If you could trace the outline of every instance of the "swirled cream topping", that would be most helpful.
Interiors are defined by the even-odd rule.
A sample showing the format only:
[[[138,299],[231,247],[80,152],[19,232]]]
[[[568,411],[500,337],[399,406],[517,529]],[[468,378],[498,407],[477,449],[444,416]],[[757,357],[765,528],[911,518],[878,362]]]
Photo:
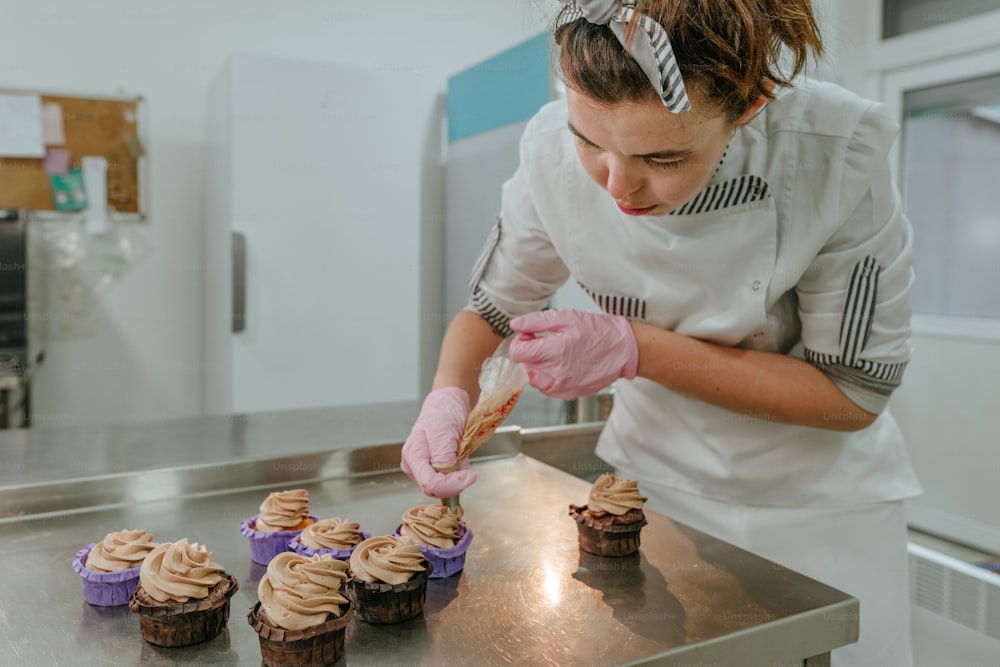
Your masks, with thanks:
[[[211,560],[213,554],[196,543],[189,544],[186,538],[173,543],[166,542],[158,545],[147,555],[140,569],[140,583],[146,593],[159,602],[175,601],[186,602],[192,599],[202,599],[208,596],[209,592],[222,578],[225,573],[224,568]]]
[[[107,534],[101,541],[93,546],[87,556],[85,567],[90,570],[98,572],[112,572],[124,570],[139,566],[156,545],[152,543],[153,536],[143,530],[124,530]]]
[[[461,518],[461,509],[453,510],[441,503],[416,506],[406,511],[402,516],[403,523],[399,531],[402,536],[407,537],[419,544],[442,548],[449,548],[455,545],[458,540],[459,525]]]
[[[260,506],[259,513],[254,526],[255,530],[262,532],[290,531],[295,529],[308,518],[308,491],[303,489],[296,489],[271,493]]]
[[[588,507],[595,516],[602,516],[606,514],[622,515],[633,509],[641,509],[648,498],[639,492],[637,481],[620,478],[610,473],[605,473],[598,478],[593,485],[589,496]]]
[[[309,547],[339,550],[348,549],[362,541],[359,523],[339,518],[331,518],[318,521],[306,527],[299,536],[300,543]]]
[[[370,583],[383,582],[392,585],[404,583],[410,580],[415,574],[424,570],[424,558],[420,551],[420,545],[414,543],[407,538],[387,536],[376,536],[363,541],[356,547],[350,559],[350,568],[355,578]]]
[[[261,579],[258,586],[258,596],[268,617],[273,624],[289,630],[300,630],[324,622],[331,613],[339,617],[342,612],[340,605],[347,605],[349,601],[338,592],[347,579],[347,563],[325,554],[318,554],[310,558],[291,552],[284,552],[276,556],[269,562],[266,573]]]

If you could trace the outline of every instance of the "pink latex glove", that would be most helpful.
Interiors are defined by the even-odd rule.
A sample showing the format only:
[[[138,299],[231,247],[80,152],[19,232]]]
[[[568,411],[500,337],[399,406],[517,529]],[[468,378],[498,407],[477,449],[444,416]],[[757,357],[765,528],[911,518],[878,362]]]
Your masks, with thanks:
[[[432,464],[455,465],[458,441],[462,436],[470,410],[470,401],[467,392],[457,387],[446,387],[430,392],[426,397],[414,426],[402,448],[401,467],[404,472],[420,485],[426,495],[438,498],[457,496],[476,481],[476,474],[470,470],[467,459],[462,461],[460,470],[450,473],[437,472]]]
[[[573,309],[538,311],[514,318],[509,327],[519,334],[510,344],[510,359],[525,365],[532,385],[548,396],[566,400],[595,394],[620,378],[631,379],[636,376],[638,361],[638,349],[635,337],[628,320],[624,316],[601,314]]]

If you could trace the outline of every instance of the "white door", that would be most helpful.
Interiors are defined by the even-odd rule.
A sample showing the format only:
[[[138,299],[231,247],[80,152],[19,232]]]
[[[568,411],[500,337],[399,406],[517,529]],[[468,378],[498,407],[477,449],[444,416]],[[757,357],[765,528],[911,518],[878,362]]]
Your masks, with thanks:
[[[404,68],[350,66],[253,55],[232,57],[211,91],[209,228],[206,232],[207,309],[206,360],[207,412],[252,412],[417,399],[421,366],[420,349],[427,330],[425,313],[440,308],[440,298],[424,284],[420,270],[427,221],[440,220],[440,204],[424,201],[428,178],[442,181],[433,154],[439,144],[440,109],[422,108],[412,100],[432,100],[441,82]],[[242,331],[231,333],[233,293],[230,232],[240,232],[245,240],[245,318]]]

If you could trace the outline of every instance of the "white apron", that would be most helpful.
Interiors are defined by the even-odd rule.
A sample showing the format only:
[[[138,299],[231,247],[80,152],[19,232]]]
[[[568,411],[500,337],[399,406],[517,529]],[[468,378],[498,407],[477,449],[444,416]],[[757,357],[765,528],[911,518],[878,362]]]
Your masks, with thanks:
[[[695,210],[701,200],[703,212],[654,218],[626,216],[617,211],[605,192],[586,189],[572,199],[579,215],[600,213],[614,219],[606,225],[589,227],[586,234],[567,234],[553,239],[570,272],[605,311],[635,317],[677,333],[728,346],[787,353],[794,343],[795,329],[788,326],[796,305],[787,276],[775,275],[778,232],[775,203],[763,178],[746,175],[716,182],[684,209]],[[776,423],[771,415],[742,415],[690,398],[642,378],[616,383],[616,404],[598,445],[597,454],[635,480],[655,482],[700,495],[748,504],[840,506],[912,496],[915,482],[898,428],[887,411],[870,428],[851,434]],[[602,248],[610,257],[623,256],[622,262],[598,261],[593,248]]]

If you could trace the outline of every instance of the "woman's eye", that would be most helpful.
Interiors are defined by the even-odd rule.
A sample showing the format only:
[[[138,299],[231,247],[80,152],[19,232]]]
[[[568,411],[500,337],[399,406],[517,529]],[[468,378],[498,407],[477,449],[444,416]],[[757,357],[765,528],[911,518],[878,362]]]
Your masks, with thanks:
[[[581,137],[577,136],[576,139],[578,145],[585,148],[592,150],[598,149],[598,146],[585,139]]]
[[[657,169],[678,169],[683,161],[684,160],[664,161],[652,159],[647,159],[647,164]]]

